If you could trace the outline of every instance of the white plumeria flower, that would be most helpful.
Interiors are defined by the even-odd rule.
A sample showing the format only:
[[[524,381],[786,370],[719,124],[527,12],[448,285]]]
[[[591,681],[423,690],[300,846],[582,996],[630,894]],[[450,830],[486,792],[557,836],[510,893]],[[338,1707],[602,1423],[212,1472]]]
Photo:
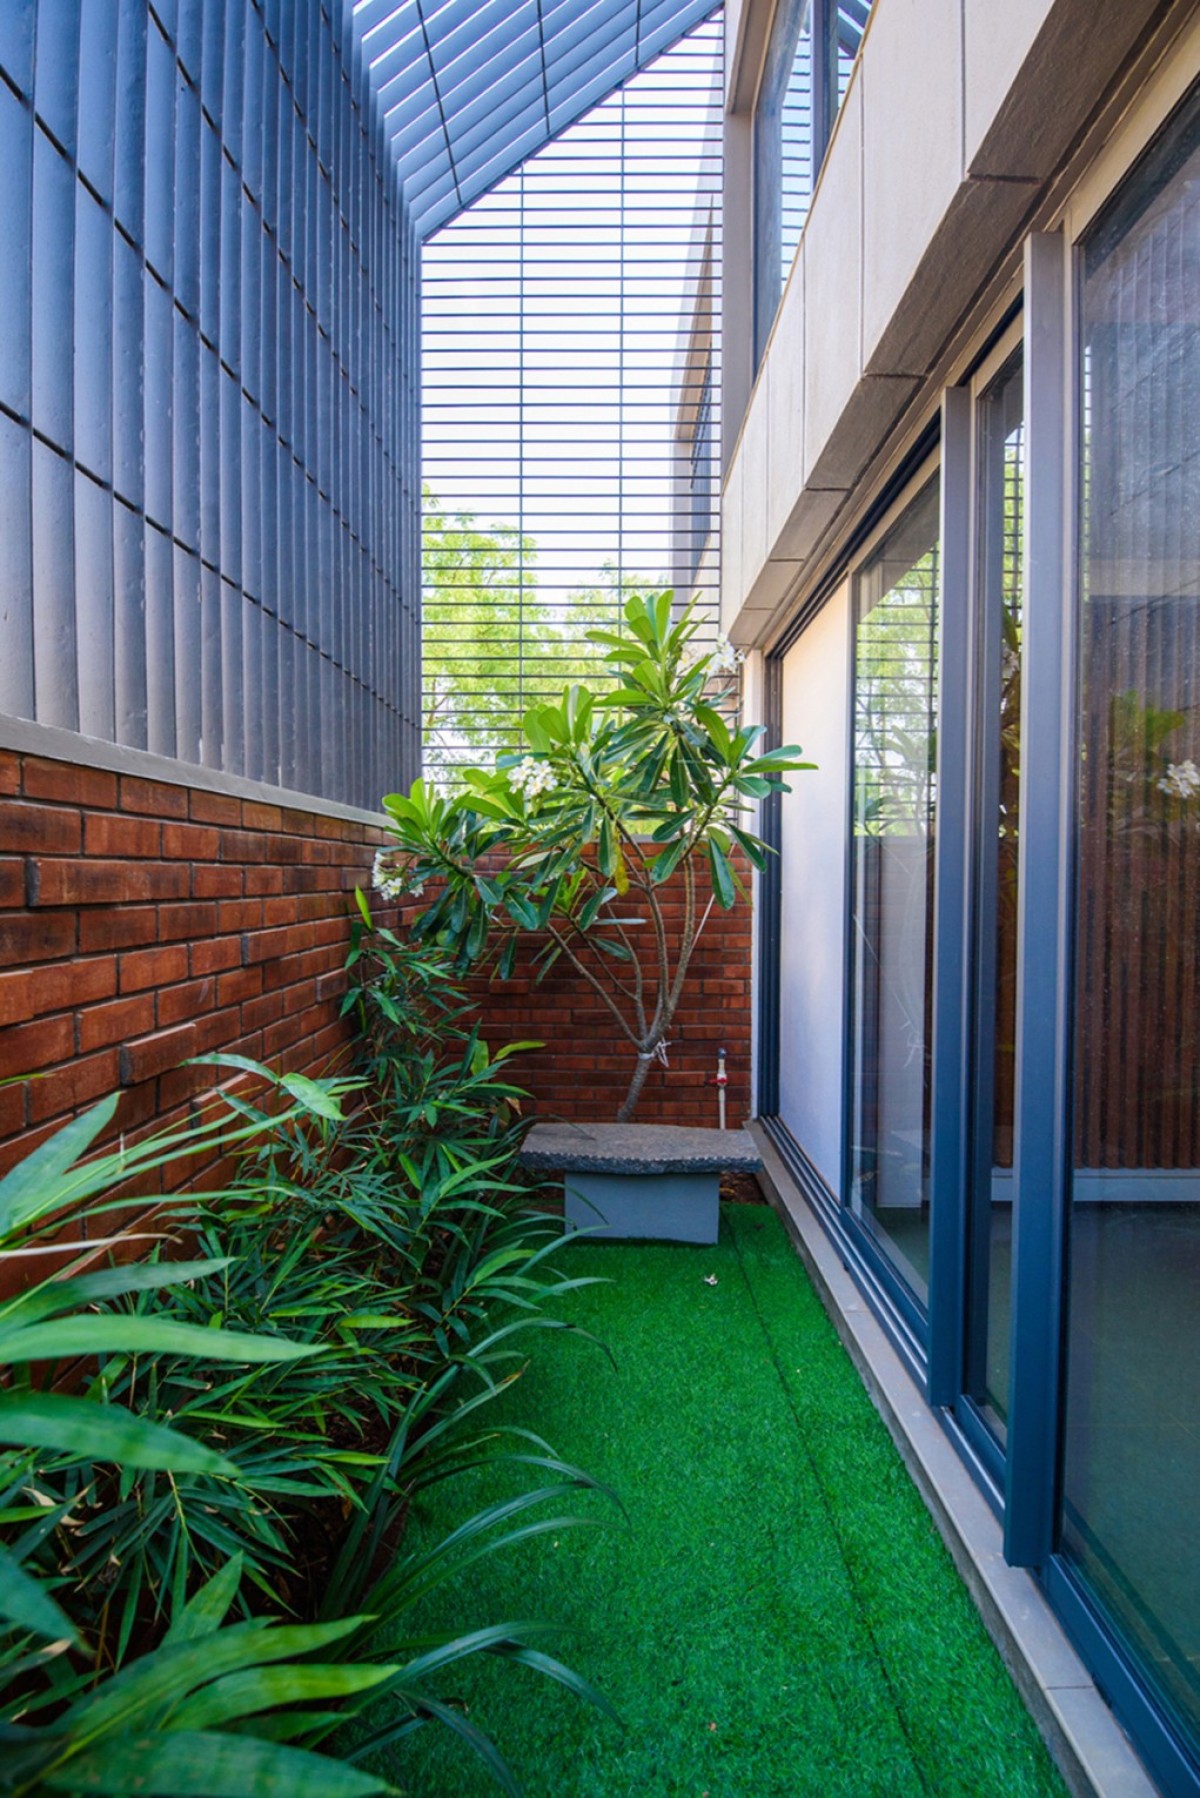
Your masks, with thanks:
[[[734,674],[744,659],[743,652],[734,648],[724,635],[718,637],[713,655],[712,666],[714,671],[723,674]]]
[[[522,761],[508,771],[509,784],[516,790],[523,793],[527,799],[533,799],[544,793],[555,789],[558,783],[550,766],[526,756]]]
[[[372,870],[372,887],[388,900],[397,901],[407,894],[418,898],[423,891],[423,883],[417,882],[411,886],[407,885],[404,875],[389,864],[387,851],[381,849],[375,853]]]
[[[1179,763],[1168,763],[1167,773],[1157,783],[1160,790],[1169,795],[1182,801],[1188,801],[1200,791],[1200,771],[1193,760],[1189,759]]]

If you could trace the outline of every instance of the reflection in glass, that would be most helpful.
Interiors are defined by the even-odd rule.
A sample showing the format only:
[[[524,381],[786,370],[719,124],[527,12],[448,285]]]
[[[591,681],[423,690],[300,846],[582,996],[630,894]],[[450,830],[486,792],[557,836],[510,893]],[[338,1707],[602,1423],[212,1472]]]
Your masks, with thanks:
[[[765,347],[811,200],[814,176],[814,72],[813,0],[783,0],[776,13],[755,115],[755,339],[757,360]]]
[[[778,0],[755,110],[755,361],[761,358],[806,220],[821,166],[867,22],[872,0]]]
[[[979,584],[982,621],[979,678],[980,835],[977,866],[978,906],[975,1075],[973,1103],[966,1389],[1002,1441],[1007,1429],[1011,1284],[1013,1131],[1016,1022],[1018,835],[1023,546],[1023,358],[1018,351],[981,399],[979,422]]]
[[[1194,1541],[1200,1476],[1200,540],[1200,111],[1193,103],[1153,150],[1094,231],[1086,248],[1082,289],[1084,433],[1075,949],[1075,1111],[1062,1547],[1138,1649],[1148,1673],[1186,1728],[1200,1737],[1200,1559]]]
[[[854,675],[853,1010],[853,1088],[850,1205],[915,1296],[923,1302],[928,1294],[931,1010],[939,560],[939,501],[933,482],[897,521],[858,577]]]
[[[814,186],[814,112],[813,25],[811,4],[805,4],[781,105],[780,126],[781,175],[781,211],[779,235],[780,288],[786,281],[805,221]]]

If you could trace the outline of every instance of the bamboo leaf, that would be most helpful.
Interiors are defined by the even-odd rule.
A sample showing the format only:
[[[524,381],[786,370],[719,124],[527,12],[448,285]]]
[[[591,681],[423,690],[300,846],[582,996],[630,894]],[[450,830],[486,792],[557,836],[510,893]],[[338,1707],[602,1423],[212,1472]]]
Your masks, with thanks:
[[[51,1392],[0,1392],[0,1442],[19,1447],[27,1446],[65,1451],[82,1458],[142,1468],[236,1476],[237,1466],[214,1450],[165,1425],[141,1417],[116,1404],[105,1404]]]
[[[158,1798],[361,1798],[397,1790],[386,1781],[321,1754],[244,1736],[211,1731],[182,1731],[163,1735],[123,1736],[100,1744],[43,1774],[44,1783],[56,1791],[110,1795],[154,1794]]]
[[[545,1045],[544,1041],[537,1039],[518,1039],[503,1045],[492,1055],[492,1065],[495,1066],[512,1056],[526,1051],[542,1049]]]
[[[194,1065],[208,1065],[233,1068],[250,1074],[269,1082],[275,1082],[275,1077],[271,1070],[261,1063],[251,1058],[232,1051],[220,1051],[195,1058]]]
[[[222,1257],[194,1262],[156,1262],[105,1269],[73,1279],[49,1280],[15,1301],[6,1311],[6,1320],[15,1319],[24,1324],[139,1291],[154,1291],[218,1273],[232,1265],[232,1257]],[[90,1245],[82,1241],[80,1247],[86,1251]]]
[[[342,1121],[343,1114],[339,1101],[329,1089],[329,1083],[320,1082],[298,1073],[287,1073],[282,1076],[280,1084],[309,1112],[330,1121]]]
[[[155,1317],[112,1314],[66,1318],[24,1328],[10,1328],[7,1324],[0,1329],[0,1364],[53,1361],[96,1354],[177,1353],[196,1355],[205,1359],[252,1363],[286,1362],[319,1353],[319,1349],[281,1339],[208,1328]]]
[[[119,1095],[113,1094],[60,1129],[14,1167],[0,1182],[0,1240],[62,1204],[66,1196],[61,1189],[62,1179],[111,1120],[115,1112]]]
[[[196,1594],[173,1621],[163,1643],[163,1647],[172,1647],[211,1635],[220,1626],[236,1596],[243,1575],[244,1557],[238,1552]]]
[[[42,1583],[26,1572],[4,1548],[0,1546],[0,1617],[16,1629],[55,1641],[77,1641],[76,1628]]]
[[[184,1702],[172,1716],[172,1728],[202,1730],[291,1703],[341,1698],[366,1691],[401,1673],[399,1666],[369,1664],[306,1663],[260,1668],[231,1674],[213,1682]]]

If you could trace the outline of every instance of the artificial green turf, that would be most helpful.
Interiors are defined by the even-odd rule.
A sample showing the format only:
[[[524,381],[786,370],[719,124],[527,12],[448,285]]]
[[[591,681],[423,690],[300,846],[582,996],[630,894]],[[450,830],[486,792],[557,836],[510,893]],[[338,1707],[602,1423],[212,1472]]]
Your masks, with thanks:
[[[613,1518],[605,1530],[572,1530],[530,1543],[474,1568],[459,1593],[440,1596],[429,1625],[541,1617],[569,1626],[558,1652],[602,1689],[624,1719],[625,1731],[533,1671],[486,1661],[462,1666],[444,1687],[497,1742],[533,1798],[648,1798],[661,1793],[701,1798],[826,1798],[927,1793],[1018,1798],[1064,1790],[916,1491],[774,1214],[762,1207],[726,1207],[718,1247],[578,1243],[563,1256],[562,1270],[606,1279],[563,1302],[562,1314],[599,1335],[615,1355],[615,1370],[595,1347],[568,1333],[539,1335],[532,1365],[510,1399],[509,1420],[534,1429],[621,1494],[629,1522],[597,1500],[578,1506]],[[465,1798],[497,1790],[466,1748],[433,1726],[396,1748],[388,1770],[401,1786],[426,1798]],[[492,1472],[444,1489],[421,1528],[444,1527],[509,1488]]]

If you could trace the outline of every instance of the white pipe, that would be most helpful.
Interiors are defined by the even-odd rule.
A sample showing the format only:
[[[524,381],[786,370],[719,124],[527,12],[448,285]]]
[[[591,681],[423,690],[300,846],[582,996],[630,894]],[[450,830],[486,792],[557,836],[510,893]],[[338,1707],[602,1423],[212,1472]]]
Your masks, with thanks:
[[[726,1069],[726,1051],[723,1047],[718,1049],[718,1069],[715,1082],[718,1094],[718,1105],[719,1127],[723,1132],[726,1128],[726,1090],[728,1082],[728,1077]]]

